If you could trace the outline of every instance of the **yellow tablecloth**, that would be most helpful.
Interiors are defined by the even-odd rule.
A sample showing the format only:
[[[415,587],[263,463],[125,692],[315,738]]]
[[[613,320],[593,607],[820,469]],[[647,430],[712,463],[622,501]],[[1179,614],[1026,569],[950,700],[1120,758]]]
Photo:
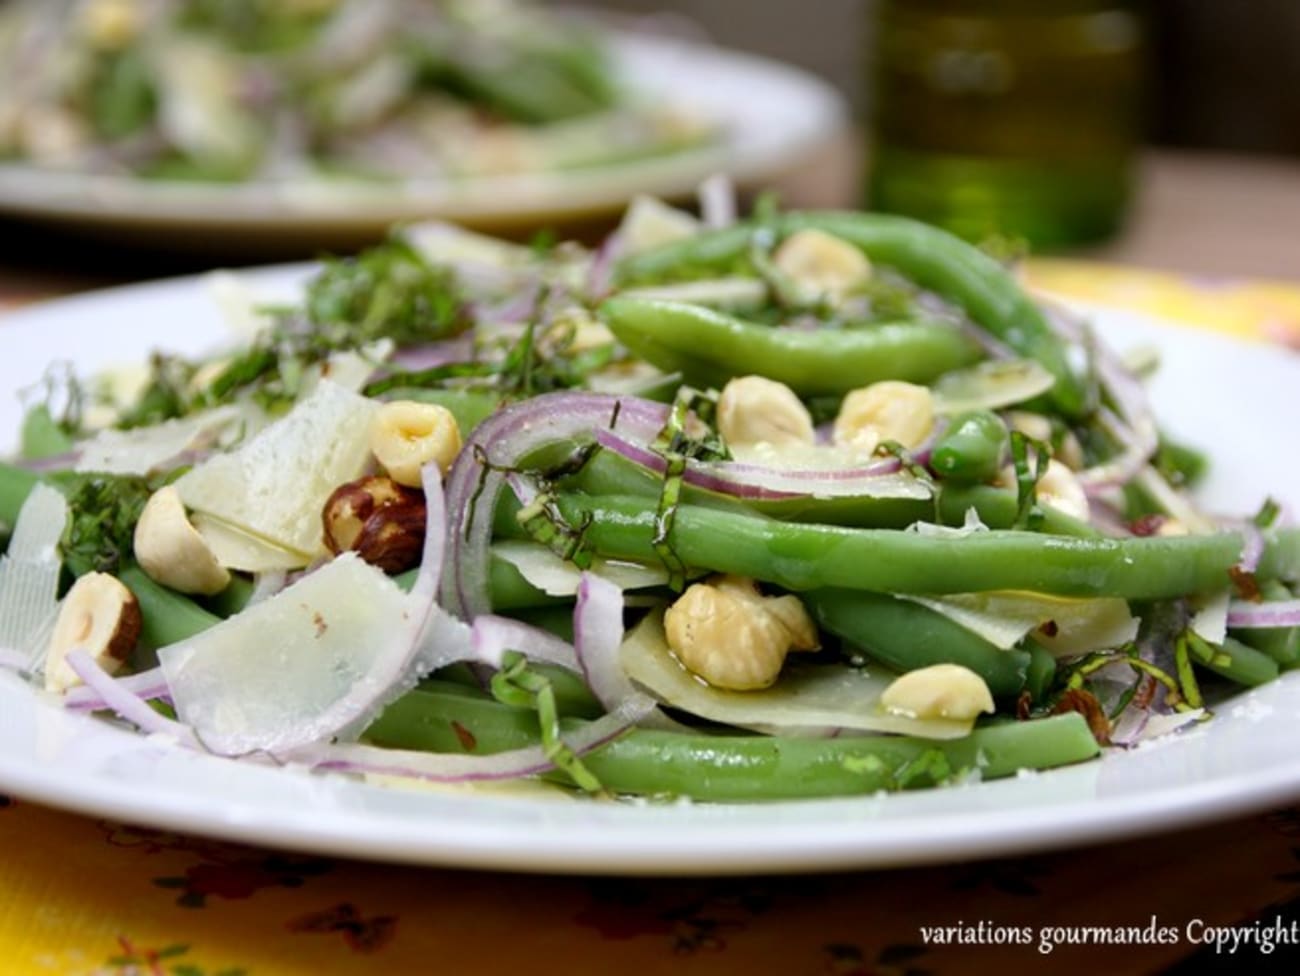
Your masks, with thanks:
[[[1285,949],[1266,955],[1251,947],[1225,957],[1198,941],[1218,926],[1259,933],[1278,917],[1284,926],[1300,915],[1300,808],[1118,845],[940,868],[813,877],[698,880],[572,879],[414,869],[284,854],[71,815],[13,798],[0,797],[0,973],[218,976],[314,973],[519,973],[825,974],[891,976],[982,973],[1296,972],[1297,957]],[[1300,287],[1250,282],[1204,281],[1073,262],[1038,261],[1027,272],[1037,286],[1107,304],[1138,308],[1182,323],[1300,348]],[[1044,954],[1039,943],[1089,937],[1078,927],[1151,926],[1172,933],[1167,943],[1103,948],[1064,945]],[[1029,927],[1032,945],[989,945],[994,933]],[[948,928],[946,946],[926,937],[929,928]]]

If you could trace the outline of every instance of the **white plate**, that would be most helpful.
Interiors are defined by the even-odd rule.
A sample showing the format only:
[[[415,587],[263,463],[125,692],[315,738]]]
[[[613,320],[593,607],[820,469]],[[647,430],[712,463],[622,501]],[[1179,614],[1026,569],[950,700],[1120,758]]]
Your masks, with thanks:
[[[1300,673],[1233,700],[1211,723],[1171,740],[1080,766],[992,783],[906,795],[748,806],[658,805],[588,802],[544,795],[497,796],[387,788],[332,776],[256,766],[185,753],[90,718],[63,712],[8,674],[0,674],[0,790],[85,813],[284,848],[430,864],[563,872],[696,873],[813,870],[928,863],[1127,837],[1239,814],[1300,798],[1300,756],[1294,746],[1300,721]],[[1300,460],[1291,449],[1300,360],[1269,347],[1238,344],[1209,334],[1169,329],[1127,313],[1097,310],[1099,325],[1113,340],[1161,345],[1167,360],[1153,393],[1170,430],[1214,448],[1218,463],[1206,493],[1223,510],[1251,511],[1267,493],[1300,505]],[[0,389],[12,391],[37,379],[48,362],[63,355],[85,370],[121,361],[157,344],[195,352],[222,337],[221,322],[198,279],[182,279],[72,298],[18,312],[0,323]],[[11,442],[20,412],[8,396],[0,408],[0,429]],[[262,285],[287,290],[302,270],[260,272]]]
[[[680,104],[719,124],[725,135],[717,144],[658,158],[565,172],[378,184],[354,183],[212,184],[155,181],[61,173],[17,164],[0,165],[0,211],[30,218],[172,236],[201,247],[205,234],[254,238],[375,236],[397,221],[433,215],[481,226],[526,226],[617,211],[638,191],[676,198],[690,193],[705,177],[720,171],[749,186],[772,180],[831,138],[846,122],[844,101],[830,86],[807,73],[767,59],[675,39],[625,34],[615,36],[615,59],[631,87],[664,104]]]

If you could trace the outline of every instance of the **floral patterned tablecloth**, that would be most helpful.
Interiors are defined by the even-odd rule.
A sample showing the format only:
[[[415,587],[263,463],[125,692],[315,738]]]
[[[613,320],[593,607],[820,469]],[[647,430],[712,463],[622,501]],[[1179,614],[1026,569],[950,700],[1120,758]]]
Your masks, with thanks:
[[[301,973],[573,974],[824,974],[888,976],[1021,972],[1102,973],[1299,972],[1300,958],[1293,944],[1264,953],[1259,943],[1300,936],[1300,807],[1110,846],[936,868],[809,877],[667,880],[557,878],[410,868],[280,853],[72,815],[0,794],[0,973],[178,976],[277,976]],[[1213,329],[1300,350],[1300,285],[1196,279],[1069,261],[1035,261],[1027,269],[1032,284],[1092,301],[1139,309],[1194,327]],[[0,306],[40,296],[11,293],[0,295]],[[1139,944],[1072,945],[1106,939]]]

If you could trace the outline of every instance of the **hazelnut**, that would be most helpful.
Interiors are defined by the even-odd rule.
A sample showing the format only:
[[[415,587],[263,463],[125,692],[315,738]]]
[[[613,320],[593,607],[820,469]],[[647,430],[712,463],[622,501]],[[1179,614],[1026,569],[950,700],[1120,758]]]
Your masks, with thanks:
[[[813,651],[819,646],[816,629],[801,602],[795,596],[767,597],[761,594],[751,579],[721,575],[709,581],[692,585],[665,613],[665,631],[669,647],[687,669],[716,688],[739,691],[767,688],[775,682],[790,651]]]
[[[392,575],[402,572],[419,564],[426,532],[426,506],[423,493],[399,484],[387,477],[369,476],[339,486],[327,499],[322,512],[325,541],[332,553],[355,551],[364,560]]]
[[[142,616],[136,596],[123,584],[110,574],[92,572],[82,576],[71,587],[61,603],[47,651],[44,669],[46,690],[62,692],[82,682],[65,660],[72,650],[83,649],[105,671],[113,673],[124,663],[138,641],[142,625]]]

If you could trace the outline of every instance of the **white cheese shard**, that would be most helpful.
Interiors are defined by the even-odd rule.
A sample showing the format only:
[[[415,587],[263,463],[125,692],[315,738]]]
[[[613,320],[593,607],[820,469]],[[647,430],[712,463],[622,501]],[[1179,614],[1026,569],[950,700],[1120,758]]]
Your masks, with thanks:
[[[133,475],[147,475],[183,457],[187,452],[205,450],[214,446],[229,433],[257,422],[250,411],[231,406],[223,406],[188,417],[169,420],[150,426],[126,430],[104,429],[82,445],[76,467],[78,472],[102,472]]]
[[[620,650],[620,659],[627,676],[663,702],[708,719],[740,727],[795,734],[832,729],[912,735],[930,739],[958,739],[970,733],[974,719],[918,718],[886,712],[880,704],[881,696],[898,675],[883,668],[857,669],[835,665],[787,665],[775,686],[756,691],[729,691],[713,688],[685,669],[667,648],[661,613],[652,613],[629,634]]]
[[[20,510],[7,553],[0,558],[0,647],[28,654],[34,665],[44,650],[58,610],[57,593],[61,564],[57,546],[66,525],[69,511],[63,495],[53,488],[38,483],[31,491]]]
[[[1037,642],[1059,659],[1099,650],[1117,648],[1136,638],[1139,622],[1123,599],[1115,598],[1069,598],[1028,592],[992,591],[987,593],[957,594],[939,597],[899,595],[903,599],[922,605],[941,614],[1002,650],[1010,650],[1032,631]]]
[[[378,570],[350,553],[336,559],[282,591],[186,641],[160,649],[158,656],[180,719],[192,727],[205,747],[220,754],[237,755],[259,750],[280,751],[327,739],[372,717],[416,678],[410,672],[421,659],[416,643],[426,609]]]
[[[274,572],[302,568],[306,554],[282,548],[234,527],[222,519],[201,513],[194,513],[191,522],[207,544],[219,564],[226,569],[255,573]]]
[[[324,550],[321,510],[335,487],[362,476],[369,461],[368,428],[376,406],[372,401],[324,380],[288,414],[228,454],[213,456],[175,482],[182,500],[191,511],[213,517],[272,546],[299,554],[298,565],[305,565]]]

